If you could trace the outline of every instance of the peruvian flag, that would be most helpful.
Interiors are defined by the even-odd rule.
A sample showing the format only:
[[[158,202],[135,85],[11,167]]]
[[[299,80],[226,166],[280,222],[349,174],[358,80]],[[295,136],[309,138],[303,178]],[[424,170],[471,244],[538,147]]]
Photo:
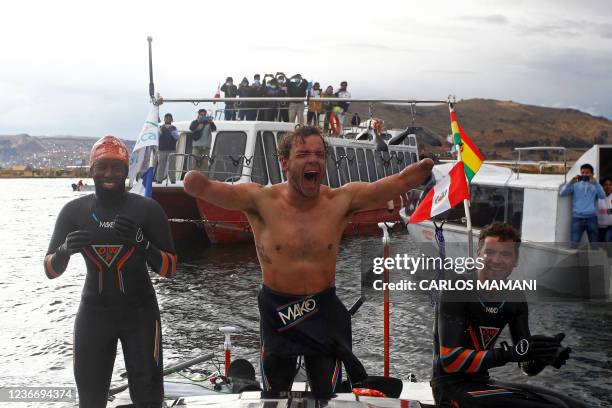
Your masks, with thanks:
[[[470,196],[463,163],[459,161],[450,171],[448,175],[433,187],[415,210],[408,221],[412,224],[427,220],[451,208],[460,203],[465,199],[470,199]]]

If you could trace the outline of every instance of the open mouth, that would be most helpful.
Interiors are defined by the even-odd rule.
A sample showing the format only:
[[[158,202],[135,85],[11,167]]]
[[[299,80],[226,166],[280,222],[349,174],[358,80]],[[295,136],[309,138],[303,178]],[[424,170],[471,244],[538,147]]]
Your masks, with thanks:
[[[319,172],[317,171],[308,171],[304,172],[304,180],[308,182],[309,183],[316,183],[318,180],[319,176]]]

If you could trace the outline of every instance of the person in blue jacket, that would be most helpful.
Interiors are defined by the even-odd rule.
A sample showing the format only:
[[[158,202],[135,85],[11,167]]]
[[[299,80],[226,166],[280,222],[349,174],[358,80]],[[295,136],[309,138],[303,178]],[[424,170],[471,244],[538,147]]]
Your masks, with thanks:
[[[597,205],[597,200],[605,197],[605,193],[600,185],[594,177],[594,170],[591,164],[585,163],[580,168],[580,175],[575,176],[567,183],[562,186],[560,190],[560,196],[572,195],[572,213],[571,236],[571,242],[575,244],[580,242],[582,235],[585,231],[590,242],[597,242],[598,238]]]

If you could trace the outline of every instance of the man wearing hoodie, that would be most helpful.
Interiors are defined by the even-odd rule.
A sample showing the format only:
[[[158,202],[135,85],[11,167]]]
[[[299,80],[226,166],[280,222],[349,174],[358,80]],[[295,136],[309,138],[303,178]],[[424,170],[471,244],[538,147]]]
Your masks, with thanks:
[[[297,75],[292,76],[287,84],[287,91],[288,97],[298,97],[305,98],[308,86],[308,82],[299,74],[295,74]],[[304,123],[304,102],[291,102],[289,105],[289,122],[294,124],[296,121],[300,125]]]

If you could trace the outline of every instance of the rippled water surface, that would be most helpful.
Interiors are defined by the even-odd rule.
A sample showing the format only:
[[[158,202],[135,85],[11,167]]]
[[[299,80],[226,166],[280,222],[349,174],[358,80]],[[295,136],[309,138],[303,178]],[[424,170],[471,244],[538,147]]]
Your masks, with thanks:
[[[2,220],[0,299],[0,359],[2,366],[0,386],[35,385],[45,386],[74,385],[72,369],[72,332],[85,272],[84,261],[78,256],[73,257],[66,273],[56,280],[48,280],[44,275],[42,262],[57,214],[65,203],[83,193],[72,193],[67,179],[40,179],[24,180],[2,179],[0,183],[0,216]],[[213,350],[221,356],[223,339],[217,327],[229,324],[241,327],[242,333],[233,337],[234,354],[258,363],[258,316],[256,298],[260,277],[255,251],[251,245],[206,248],[194,258],[180,262],[175,280],[168,280],[151,275],[157,290],[163,325],[165,365]],[[547,369],[538,377],[526,378],[512,364],[492,371],[493,376],[506,381],[522,381],[554,388],[599,406],[612,406],[612,307],[610,303],[539,303],[530,307],[530,324],[533,333],[566,333],[566,341],[574,351],[572,358],[562,370]],[[391,375],[406,377],[413,372],[421,381],[429,379],[431,368],[433,311],[425,294],[407,294],[393,303],[391,310]],[[382,374],[382,298],[367,300],[354,320],[354,337],[355,351],[371,374]],[[349,306],[359,297],[361,245],[379,247],[381,240],[377,237],[344,239],[339,255],[337,284],[339,297]],[[124,371],[123,360],[119,352],[112,381],[119,382],[119,374]],[[411,247],[411,237],[404,235],[394,238],[397,245]]]

